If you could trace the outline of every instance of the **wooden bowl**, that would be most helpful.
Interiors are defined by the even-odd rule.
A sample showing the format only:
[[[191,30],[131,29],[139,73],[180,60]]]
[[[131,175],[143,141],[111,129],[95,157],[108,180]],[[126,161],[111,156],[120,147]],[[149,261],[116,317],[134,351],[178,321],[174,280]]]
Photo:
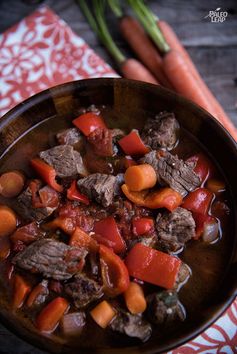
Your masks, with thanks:
[[[87,107],[92,104],[99,105],[108,105],[113,107],[119,117],[120,126],[126,125],[132,127],[134,123],[142,125],[145,118],[145,112],[156,113],[163,110],[173,111],[181,125],[200,141],[221,168],[229,188],[231,197],[231,224],[230,245],[227,264],[219,290],[214,296],[204,303],[202,308],[194,317],[189,318],[169,333],[159,337],[152,337],[147,343],[136,346],[123,346],[123,353],[158,353],[170,350],[188,341],[202,332],[216,320],[229,306],[237,294],[237,212],[237,153],[236,144],[224,128],[208,113],[193,103],[170,91],[158,86],[129,80],[117,79],[93,79],[72,82],[46,90],[28,99],[17,106],[4,116],[0,121],[0,165],[9,158],[9,153],[16,142],[46,120],[50,120],[53,131],[63,121],[70,121],[77,116],[81,106]],[[34,345],[52,352],[65,353],[75,353],[79,351],[68,347],[62,340],[55,344],[52,339],[28,330],[27,326],[19,325],[4,304],[0,301],[0,313],[2,323],[13,332]],[[97,348],[94,338],[89,338],[91,349],[80,348],[80,353],[121,353],[121,343],[111,342],[107,348]],[[34,147],[34,138],[30,143],[33,151]],[[35,135],[35,139],[41,140],[40,136]]]

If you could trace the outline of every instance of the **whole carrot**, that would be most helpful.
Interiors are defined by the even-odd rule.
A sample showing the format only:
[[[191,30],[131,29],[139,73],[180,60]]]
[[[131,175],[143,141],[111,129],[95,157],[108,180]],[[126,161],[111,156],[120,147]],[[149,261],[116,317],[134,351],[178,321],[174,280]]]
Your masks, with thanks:
[[[185,51],[174,32],[172,33],[171,28],[169,28],[163,24],[163,31],[167,30],[163,36],[163,34],[157,25],[157,18],[143,2],[142,0],[127,0],[153,41],[164,55],[163,59],[164,71],[167,77],[177,92],[192,100],[204,108],[218,120],[229,131],[233,138],[237,140],[237,131],[233,124],[228,117],[221,106],[210,91],[200,76],[187,52]]]
[[[122,73],[124,77],[131,79],[138,80],[155,84],[159,83],[149,70],[141,63],[136,60],[131,58],[127,59],[122,53],[116,45],[113,40],[108,29],[104,16],[104,1],[98,0],[93,1],[94,8],[95,18],[94,17],[89,9],[85,0],[80,0],[79,3],[89,23],[94,31],[98,36],[101,41],[105,46],[111,55],[115,60],[119,66]]]
[[[132,49],[138,57],[146,66],[158,80],[161,84],[171,89],[171,85],[167,78],[164,74],[162,66],[163,62],[162,58],[157,50],[154,45],[146,34],[143,28],[137,20],[130,16],[123,16],[119,18],[119,24],[120,30],[123,36]]]
[[[237,133],[236,129],[223,109],[217,100],[207,86],[204,81],[201,77],[197,69],[193,63],[191,58],[188,53],[185,49],[175,33],[169,24],[165,21],[159,20],[157,23],[166,41],[172,50],[174,50],[180,53],[188,66],[189,70],[198,82],[199,86],[201,86],[203,91],[208,99],[209,103],[213,106],[213,114],[223,125],[226,129],[230,131],[234,139],[237,140]]]
[[[150,73],[148,69],[137,60],[133,58],[128,58],[121,63],[120,68],[122,74],[125,78],[143,81],[149,83],[158,84],[158,82],[154,76]]]

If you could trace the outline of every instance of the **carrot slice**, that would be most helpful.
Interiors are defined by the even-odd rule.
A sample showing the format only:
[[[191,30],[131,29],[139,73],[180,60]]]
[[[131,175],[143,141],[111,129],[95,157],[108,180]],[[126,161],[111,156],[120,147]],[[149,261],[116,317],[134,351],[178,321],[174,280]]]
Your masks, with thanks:
[[[15,214],[12,209],[4,205],[1,205],[0,208],[0,237],[9,235],[16,229],[17,223],[17,219]]]
[[[90,313],[90,314],[94,320],[100,327],[105,328],[106,328],[114,317],[115,317],[116,313],[112,306],[105,300],[104,300],[95,307]]]
[[[14,280],[13,292],[13,296],[12,305],[13,309],[17,309],[21,307],[23,304],[27,296],[31,289],[31,288],[23,278],[19,275],[15,275]]]
[[[130,282],[128,289],[125,291],[124,296],[127,308],[133,314],[143,313],[145,310],[147,305],[143,290],[141,286],[137,283],[133,282]]]
[[[22,190],[24,186],[25,181],[25,177],[24,176],[21,172],[17,171],[12,171],[4,173],[0,176],[0,194],[5,197],[10,198],[17,196]]]
[[[61,318],[67,310],[69,306],[69,304],[67,300],[61,297],[58,297],[52,301],[41,311],[36,320],[36,327],[42,332],[50,332],[54,331]]]
[[[132,166],[127,169],[124,176],[125,182],[128,187],[131,191],[137,191],[137,192],[150,188],[154,187],[157,181],[157,175],[154,169],[151,165],[147,164],[142,164],[140,165]]]

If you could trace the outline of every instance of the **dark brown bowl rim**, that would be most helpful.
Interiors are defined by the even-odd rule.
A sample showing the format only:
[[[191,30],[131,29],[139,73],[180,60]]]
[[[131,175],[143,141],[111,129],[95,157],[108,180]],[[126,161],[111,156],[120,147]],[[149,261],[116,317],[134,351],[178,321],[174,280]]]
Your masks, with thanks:
[[[44,90],[30,97],[17,105],[0,118],[0,131],[4,127],[11,121],[17,118],[22,113],[32,107],[37,103],[42,102],[50,96],[50,91],[53,91],[59,94],[66,94],[67,90],[70,91],[71,86],[83,86],[89,88],[97,87],[103,85],[113,87],[114,83],[124,85],[129,85],[132,87],[137,87],[142,90],[149,89],[160,91],[168,95],[170,99],[174,99],[178,98],[182,105],[193,107],[197,113],[200,112],[204,113],[204,117],[200,118],[204,120],[208,119],[212,121],[212,125],[216,127],[233,153],[237,158],[237,144],[230,134],[212,115],[196,104],[180,95],[169,90],[161,86],[123,78],[94,78],[92,79],[77,80],[54,86],[49,89]],[[109,353],[120,354],[122,350],[126,350],[126,353],[134,354],[135,353],[141,352],[145,354],[153,354],[171,350],[177,348],[193,339],[202,333],[214,323],[228,308],[235,299],[237,295],[237,285],[235,282],[223,301],[225,304],[219,304],[218,309],[212,317],[206,321],[190,334],[185,335],[179,340],[171,340],[170,344],[163,346],[160,342],[158,348],[154,345],[150,348],[143,348],[140,346],[117,348],[95,348],[96,353]],[[37,343],[26,335],[22,335],[10,324],[6,318],[0,315],[0,321],[5,327],[20,338],[33,345],[41,349],[45,350],[45,348],[42,344]],[[91,350],[87,352],[93,353]]]

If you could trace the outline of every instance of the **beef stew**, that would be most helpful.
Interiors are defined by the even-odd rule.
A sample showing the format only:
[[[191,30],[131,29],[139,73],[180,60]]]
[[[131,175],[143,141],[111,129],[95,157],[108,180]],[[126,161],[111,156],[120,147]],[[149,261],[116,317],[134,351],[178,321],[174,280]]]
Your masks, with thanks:
[[[13,233],[4,235],[9,245],[9,252],[1,255],[1,271],[4,278],[9,267],[14,267],[10,280],[1,285],[4,294],[11,297],[11,308],[18,320],[25,319],[30,330],[40,332],[42,336],[52,336],[55,341],[63,339],[70,345],[90,347],[89,334],[95,332],[101,346],[116,340],[123,346],[146,341],[159,333],[161,339],[164,329],[169,332],[181,321],[186,321],[217,288],[221,272],[227,263],[228,242],[229,197],[223,176],[205,150],[176,120],[174,113],[158,114],[163,124],[157,124],[157,135],[148,126],[128,128],[119,125],[114,128],[123,129],[114,140],[112,131],[114,125],[110,118],[110,107],[97,107],[96,113],[89,108],[70,124],[64,122],[65,130],[59,126],[55,132],[54,146],[50,146],[51,140],[46,138],[35,145],[34,149],[17,168],[24,173],[26,180],[24,189],[14,198],[1,197],[1,203],[12,209],[17,219],[17,227]],[[123,179],[131,166],[149,165],[154,169],[156,178],[154,186],[137,190],[128,186]],[[145,298],[146,308],[143,312],[131,313],[126,305],[125,294],[133,282],[138,285],[140,297]],[[11,163],[32,138],[33,133],[29,133],[14,148],[9,159],[2,164],[1,173],[7,172]],[[62,139],[72,127],[80,138],[80,146],[74,145],[74,140],[57,140],[60,132]],[[175,131],[162,139],[166,119],[171,120]],[[80,156],[80,165],[86,173],[81,173],[74,156]],[[49,127],[46,121],[39,129],[46,134]],[[99,307],[103,302],[103,318],[102,324],[98,319],[101,314]],[[213,180],[222,186],[213,193]],[[204,285],[208,278],[210,285],[208,291]],[[153,134],[150,140],[144,138],[149,132]],[[149,178],[144,171],[140,178]],[[160,141],[154,147],[154,142],[158,136]],[[151,263],[150,268],[145,265],[149,258]],[[91,315],[97,307],[97,316]],[[202,266],[201,259],[205,259],[206,265]],[[107,170],[101,173],[100,165]],[[90,123],[85,126],[86,119]]]

